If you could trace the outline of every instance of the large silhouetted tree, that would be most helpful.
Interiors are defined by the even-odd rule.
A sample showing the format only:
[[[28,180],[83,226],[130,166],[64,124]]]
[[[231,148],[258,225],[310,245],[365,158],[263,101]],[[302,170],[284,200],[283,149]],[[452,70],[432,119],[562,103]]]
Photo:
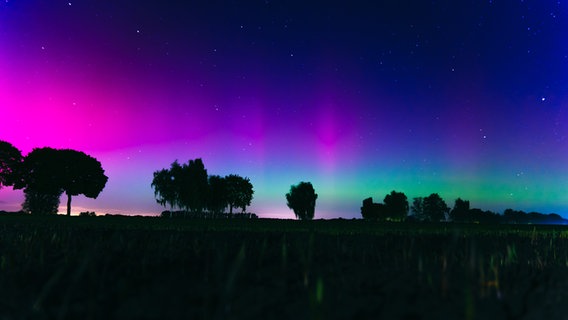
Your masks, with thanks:
[[[90,198],[97,198],[100,193],[104,188],[108,179],[103,170],[100,162],[94,158],[82,152],[68,149],[59,150],[50,148],[37,148],[25,157],[23,166],[24,170],[23,181],[25,188],[30,194],[34,193],[38,193],[46,195],[53,195],[65,192],[67,196],[67,215],[70,215],[71,209],[71,200],[73,196],[82,194]]]
[[[427,197],[423,198],[422,207],[423,205],[423,213],[425,220],[433,222],[439,222],[445,219],[446,213],[450,210],[445,202],[437,193],[433,193]]]
[[[318,196],[315,192],[314,188],[310,182],[301,182],[297,185],[291,185],[290,192],[286,194],[287,206],[294,211],[296,217],[301,220],[313,220],[315,211],[316,200]]]
[[[396,221],[403,221],[407,216],[409,209],[409,205],[408,200],[405,194],[401,192],[397,192],[393,190],[391,193],[386,195],[384,199],[385,209],[387,213],[389,218]]]
[[[21,152],[11,144],[8,142],[0,140],[0,189],[4,186],[12,186],[17,185],[17,181],[21,179],[21,174],[20,170],[23,159]]]
[[[227,199],[229,207],[229,214],[232,215],[233,208],[241,208],[243,213],[246,211],[246,207],[249,206],[252,200],[254,191],[253,190],[253,186],[248,178],[243,178],[237,175],[232,174],[225,177],[226,186],[227,194]]]

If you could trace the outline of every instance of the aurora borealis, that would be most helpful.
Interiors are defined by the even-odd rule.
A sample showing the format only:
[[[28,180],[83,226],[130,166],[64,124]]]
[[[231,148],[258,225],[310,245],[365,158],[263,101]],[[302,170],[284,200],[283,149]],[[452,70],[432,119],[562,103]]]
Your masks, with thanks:
[[[159,1],[85,1],[9,0],[0,4],[0,137],[26,153],[35,147],[71,148],[85,152],[100,160],[110,180],[97,200],[76,197],[74,211],[92,210],[101,213],[156,214],[163,210],[155,202],[150,184],[153,171],[168,167],[171,162],[202,158],[210,174],[237,174],[251,178],[255,192],[251,211],[265,217],[293,218],[284,197],[291,184],[310,180],[319,194],[315,218],[360,217],[361,200],[372,195],[379,202],[391,190],[403,191],[410,198],[438,192],[451,207],[458,196],[471,201],[472,206],[501,212],[504,208],[568,215],[568,5],[562,1],[313,1]],[[23,194],[6,187],[0,191],[0,209],[18,210]]]

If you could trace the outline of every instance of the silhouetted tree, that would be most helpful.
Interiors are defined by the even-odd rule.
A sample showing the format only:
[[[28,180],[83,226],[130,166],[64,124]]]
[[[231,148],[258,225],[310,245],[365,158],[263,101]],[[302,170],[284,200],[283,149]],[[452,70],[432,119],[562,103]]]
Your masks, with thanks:
[[[82,194],[90,198],[97,198],[100,193],[104,188],[108,179],[99,161],[92,157],[82,152],[68,149],[60,150],[49,148],[37,148],[25,157],[23,165],[24,170],[23,181],[25,188],[30,190],[35,193],[41,193],[45,195],[53,195],[65,192],[68,198],[67,203],[67,215],[70,215],[71,209],[71,197]]]
[[[421,197],[415,197],[414,199],[413,197],[413,202],[410,210],[411,210],[412,215],[415,220],[421,221],[425,220],[424,212],[423,207],[423,198]]]
[[[457,222],[471,222],[470,209],[470,202],[459,198],[455,200],[455,203],[453,208],[450,212],[450,217],[452,221]]]
[[[438,222],[445,219],[445,215],[450,210],[445,202],[437,193],[434,193],[429,196],[424,198],[422,202],[423,212],[424,217],[427,221]]]
[[[0,140],[0,189],[4,186],[14,186],[21,179],[21,175],[20,168],[23,162],[23,158],[21,152],[11,144],[8,142]]]
[[[96,199],[106,185],[108,178],[105,174],[101,164],[97,159],[82,152],[74,150],[67,149],[58,151],[61,153],[61,163],[63,166],[61,173],[61,187],[68,197],[67,204],[67,215],[69,216],[71,212],[71,202],[72,196],[77,196],[81,194],[89,198]]]
[[[228,204],[227,193],[227,184],[226,179],[217,175],[211,175],[208,179],[208,197],[207,206],[208,210],[215,214],[222,213]]]
[[[207,205],[208,175],[201,158],[199,158],[194,160],[190,160],[187,164],[182,165],[179,173],[175,170],[173,170],[173,175],[177,185],[179,186],[179,204],[184,208],[194,213],[201,213]]]
[[[154,190],[154,194],[156,198],[157,203],[165,207],[169,205],[170,209],[169,213],[173,212],[174,207],[178,206],[178,199],[179,195],[177,191],[178,186],[176,184],[172,171],[176,171],[174,170],[163,169],[154,172],[152,181],[151,186]],[[179,167],[179,163],[175,162],[171,164],[171,168]]]
[[[397,192],[393,190],[393,191],[385,196],[384,201],[385,209],[389,218],[396,221],[403,221],[406,217],[408,213],[409,207],[408,199],[405,194],[401,192]]]
[[[361,208],[361,212],[362,216],[365,220],[378,221],[382,221],[386,220],[387,216],[386,205],[379,203],[374,203],[372,197],[363,200],[363,205]]]
[[[246,207],[250,205],[254,193],[252,184],[248,178],[243,178],[237,175],[232,174],[225,177],[227,192],[227,197],[229,208],[229,213],[232,217],[232,211],[234,207],[242,209],[242,213],[246,211]]]
[[[39,215],[57,214],[60,201],[60,197],[61,193],[51,194],[49,193],[33,191],[32,189],[28,188],[24,190],[24,195],[25,199],[22,205],[22,211],[30,214]]]
[[[371,197],[370,197],[363,200],[361,210],[361,214],[364,220],[375,220],[376,218],[376,214],[375,214],[373,198]]]
[[[312,220],[314,216],[315,210],[316,200],[318,196],[315,192],[314,188],[310,182],[301,182],[297,185],[291,185],[290,192],[286,194],[287,206],[294,211],[296,217],[301,220]]]

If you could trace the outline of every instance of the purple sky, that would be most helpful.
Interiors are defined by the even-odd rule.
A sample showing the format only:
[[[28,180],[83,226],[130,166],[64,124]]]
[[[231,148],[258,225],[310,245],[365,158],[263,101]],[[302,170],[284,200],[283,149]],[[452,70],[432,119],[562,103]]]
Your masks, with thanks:
[[[380,202],[390,190],[404,191],[409,199],[437,192],[452,206],[457,196],[471,201],[473,207],[499,211],[509,207],[525,211],[554,212],[568,216],[568,6],[560,1],[382,1],[380,5],[370,1],[248,1],[244,4],[236,1],[7,1],[0,4],[0,137],[27,153],[34,147],[74,148],[100,159],[110,180],[97,200],[77,196],[75,211],[154,214],[163,210],[155,202],[150,184],[153,172],[169,166],[171,162],[202,158],[210,174],[237,174],[251,178],[255,192],[251,210],[262,216],[293,218],[284,197],[291,184],[310,180],[319,195],[315,217],[360,217],[361,201],[370,195]],[[6,187],[0,191],[0,209],[19,210],[23,194]]]

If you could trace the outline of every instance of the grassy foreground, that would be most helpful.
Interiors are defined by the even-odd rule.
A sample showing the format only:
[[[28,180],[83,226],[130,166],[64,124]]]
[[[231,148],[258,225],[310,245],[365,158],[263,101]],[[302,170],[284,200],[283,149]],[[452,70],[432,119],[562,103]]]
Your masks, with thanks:
[[[564,319],[568,300],[568,228],[559,226],[511,226],[382,224],[347,220],[301,222],[272,220],[186,220],[128,217],[40,217],[1,215],[0,220],[0,319],[98,319],[102,318],[133,319],[179,318],[194,319],[337,319],[356,318],[433,319],[541,318]]]

